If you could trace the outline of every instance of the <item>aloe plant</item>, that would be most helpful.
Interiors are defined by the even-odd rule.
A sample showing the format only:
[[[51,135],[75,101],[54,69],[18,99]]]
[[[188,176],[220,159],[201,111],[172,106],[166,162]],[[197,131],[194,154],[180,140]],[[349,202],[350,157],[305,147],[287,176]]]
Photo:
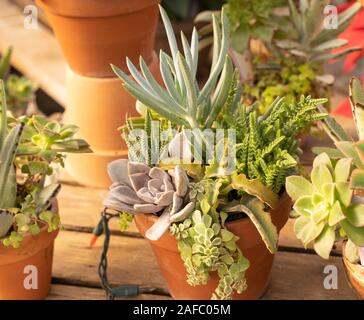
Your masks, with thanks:
[[[48,231],[51,232],[59,228],[59,216],[52,209],[52,202],[60,189],[59,184],[51,182],[45,178],[52,176],[54,163],[63,164],[65,152],[90,152],[89,146],[84,140],[72,138],[78,129],[74,126],[63,125],[53,122],[48,122],[45,118],[37,116],[32,118],[22,117],[17,120],[7,113],[7,102],[4,82],[0,79],[1,96],[0,141],[0,239],[3,245],[18,248],[21,244],[24,234],[29,233],[34,235],[39,233],[42,223],[48,225]]]

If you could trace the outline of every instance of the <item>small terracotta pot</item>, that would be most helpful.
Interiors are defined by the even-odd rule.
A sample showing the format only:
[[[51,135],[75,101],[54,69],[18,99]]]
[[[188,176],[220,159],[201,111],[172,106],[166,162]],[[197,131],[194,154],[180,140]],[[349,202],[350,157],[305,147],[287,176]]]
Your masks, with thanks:
[[[125,57],[129,57],[134,63],[138,62],[140,54],[149,64],[153,58],[154,40],[159,16],[158,5],[159,0],[135,0],[131,1],[119,0],[109,0],[105,1],[95,0],[36,0],[37,4],[44,10],[59,42],[65,57],[72,70],[83,75],[93,77],[113,77],[114,75],[110,67],[110,62],[126,70]]]
[[[25,235],[20,247],[17,249],[10,247],[6,247],[0,242],[0,300],[38,300],[43,299],[48,295],[51,285],[51,281],[53,257],[54,241],[58,234],[59,230],[49,233],[45,224],[38,235],[32,236],[29,234]],[[38,279],[36,287],[29,287],[29,283],[34,285],[33,280]],[[54,209],[58,211],[56,203]]]
[[[345,251],[346,249],[346,243],[343,243],[343,255],[342,253],[343,258],[343,262],[344,264],[347,277],[351,285],[362,299],[364,299],[364,267],[359,264],[354,264],[349,261],[346,257]]]
[[[246,291],[241,294],[236,294],[232,297],[237,300],[256,299],[260,298],[266,290],[268,285],[274,257],[267,249],[256,228],[248,217],[226,223],[226,227],[232,232],[240,238],[237,243],[243,254],[250,262],[250,266],[246,273],[248,287]],[[188,285],[186,281],[187,279],[186,272],[177,247],[177,240],[167,232],[159,241],[149,241],[157,259],[161,271],[167,283],[170,293],[174,299],[191,300],[205,300],[210,299],[212,294],[217,287],[219,279],[217,273],[212,273],[211,278],[206,285],[193,287]],[[280,231],[287,221],[291,207],[291,201],[287,194],[284,194],[275,209],[271,211],[273,221],[279,231]],[[136,225],[143,236],[156,220],[156,216],[149,214],[139,214],[134,216]]]

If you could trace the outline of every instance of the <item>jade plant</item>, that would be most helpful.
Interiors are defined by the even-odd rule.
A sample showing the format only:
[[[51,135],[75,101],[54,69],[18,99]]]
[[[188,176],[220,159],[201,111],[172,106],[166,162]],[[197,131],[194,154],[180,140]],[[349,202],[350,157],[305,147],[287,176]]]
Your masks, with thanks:
[[[142,57],[140,61],[140,70],[127,59],[131,77],[114,65],[113,70],[121,78],[124,88],[137,99],[140,117],[130,118],[121,130],[129,149],[129,160],[120,160],[110,164],[109,172],[113,182],[110,192],[104,203],[107,208],[118,211],[121,215],[123,229],[131,221],[131,217],[145,213],[156,216],[155,223],[146,233],[147,238],[156,241],[165,236],[174,236],[187,273],[187,282],[192,286],[207,284],[213,271],[218,273],[219,281],[212,299],[231,299],[234,293],[241,293],[248,288],[244,272],[249,268],[249,263],[238,244],[239,237],[229,230],[229,222],[249,218],[260,234],[268,250],[272,253],[277,252],[278,232],[269,212],[276,207],[284,190],[284,179],[298,170],[300,149],[297,136],[308,125],[327,116],[325,112],[318,111],[318,105],[325,103],[327,99],[313,99],[309,96],[303,97],[297,102],[289,103],[284,97],[276,99],[263,115],[259,115],[257,104],[247,106],[241,103],[241,87],[238,74],[228,54],[229,42],[229,22],[224,12],[212,17],[214,39],[212,64],[210,74],[205,84],[200,87],[196,77],[199,41],[195,28],[190,45],[182,32],[181,37],[183,52],[179,51],[169,18],[161,7],[161,13],[171,50],[171,56],[161,50],[160,57],[160,68],[164,87],[153,77]],[[211,131],[217,138],[210,149],[208,135]],[[230,151],[234,154],[232,170],[229,161]],[[235,133],[233,140],[229,135],[229,129]],[[223,134],[217,137],[222,130]]]
[[[304,95],[311,95],[316,98],[322,96],[326,96],[330,86],[334,83],[335,79],[333,75],[325,73],[324,64],[330,60],[337,60],[361,48],[352,47],[346,48],[348,40],[336,38],[349,26],[355,15],[362,6],[357,2],[337,16],[337,26],[326,26],[325,23],[330,19],[325,14],[324,8],[330,1],[314,0],[286,1],[261,1],[256,4],[247,5],[245,0],[229,0],[225,6],[235,26],[232,33],[231,53],[234,63],[239,71],[240,77],[244,84],[243,96],[247,103],[259,102],[259,112],[264,113],[275,99],[280,96],[285,96],[290,102],[294,102]],[[212,27],[207,26],[200,29],[200,34],[209,43],[209,31]],[[198,20],[211,21],[211,16],[204,12]],[[335,49],[335,53],[331,52]]]
[[[300,176],[292,176],[287,178],[286,185],[287,192],[295,202],[293,209],[296,217],[295,228],[296,235],[303,243],[305,247],[312,243],[315,250],[320,256],[327,259],[336,241],[347,240],[347,251],[349,260],[358,263],[360,252],[361,263],[364,267],[363,251],[364,243],[364,204],[363,200],[364,182],[364,143],[363,118],[364,92],[358,79],[353,78],[350,84],[350,99],[358,135],[360,141],[354,141],[333,118],[329,117],[325,119],[322,125],[329,134],[335,144],[336,148],[317,148],[313,150],[320,154],[315,158],[311,175],[311,182]]]
[[[34,93],[37,88],[35,83],[29,79],[23,76],[19,76],[15,74],[10,74],[10,69],[11,67],[10,62],[13,49],[9,48],[0,60],[0,78],[4,81],[7,94],[7,100],[8,108],[15,116],[19,116],[25,114],[30,103],[34,98]]]
[[[49,232],[56,230],[60,227],[60,220],[54,206],[54,200],[60,188],[59,184],[54,181],[54,164],[62,165],[66,152],[90,152],[89,145],[83,140],[73,138],[78,128],[70,125],[62,125],[39,116],[14,118],[7,113],[7,102],[4,83],[0,79],[1,93],[0,145],[0,240],[2,245],[18,248],[26,234],[37,235],[43,227],[47,226]]]

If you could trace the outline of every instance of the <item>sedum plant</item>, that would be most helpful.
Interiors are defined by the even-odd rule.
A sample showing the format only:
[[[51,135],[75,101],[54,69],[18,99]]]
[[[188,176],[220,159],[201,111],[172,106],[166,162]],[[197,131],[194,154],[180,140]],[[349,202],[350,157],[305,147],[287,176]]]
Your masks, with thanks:
[[[228,55],[229,39],[229,24],[224,12],[212,17],[214,38],[213,61],[209,77],[204,85],[200,88],[196,79],[199,45],[196,29],[193,33],[190,46],[182,33],[183,55],[178,49],[169,19],[161,7],[161,15],[165,25],[172,55],[160,52],[160,69],[165,87],[159,85],[148,69],[144,61],[140,60],[140,72],[128,59],[128,67],[133,79],[113,65],[114,72],[121,78],[124,88],[138,100],[137,104],[141,117],[129,118],[121,131],[129,149],[129,160],[120,160],[111,164],[109,170],[113,182],[109,196],[104,203],[106,207],[121,212],[121,228],[127,226],[130,221],[130,216],[145,212],[155,215],[159,218],[147,234],[150,239],[157,240],[168,230],[177,240],[178,248],[186,270],[188,283],[193,286],[206,284],[209,280],[211,273],[216,272],[220,280],[212,296],[213,299],[231,299],[234,293],[242,293],[247,287],[245,272],[250,266],[238,244],[239,238],[228,229],[228,222],[243,218],[249,218],[258,230],[268,250],[272,253],[277,252],[278,233],[270,215],[270,210],[276,206],[283,191],[285,177],[294,173],[297,169],[300,150],[297,137],[308,124],[326,117],[326,112],[318,112],[318,105],[325,103],[327,99],[313,99],[309,96],[300,98],[299,102],[290,103],[284,98],[275,100],[267,112],[260,116],[256,104],[247,106],[241,103],[241,89],[237,71],[233,66]],[[234,129],[236,133],[235,141],[229,141],[229,136],[224,133],[215,143],[216,148],[223,146],[222,157],[217,157],[216,152],[209,150],[203,132],[207,128],[214,134],[220,129]],[[180,197],[178,207],[171,195],[178,192],[178,182],[183,180],[187,189]],[[228,167],[229,148],[231,144],[236,153],[232,172]],[[200,157],[195,144],[203,145],[204,156]],[[167,132],[152,129],[155,122]],[[157,153],[157,160],[152,156],[161,146],[164,150]],[[193,134],[189,137],[187,129],[192,129]],[[166,202],[160,203],[162,198],[166,197]]]
[[[362,198],[364,187],[364,144],[362,140],[354,141],[333,118],[328,117],[323,121],[322,126],[334,141],[336,148],[315,148],[314,152],[319,153],[314,162],[311,177],[312,184],[304,178],[298,176],[288,177],[286,183],[286,190],[295,202],[294,210],[298,218],[295,224],[295,233],[305,246],[313,242],[315,251],[321,256],[327,259],[335,242],[347,238],[347,248],[350,256],[349,260],[359,262],[359,250],[362,254],[364,243],[364,203]],[[364,100],[364,91],[358,79],[353,78],[350,84],[350,99],[359,139],[363,139],[363,123],[362,111]],[[364,265],[364,259],[360,262]]]
[[[83,140],[72,137],[77,132],[76,127],[63,125],[53,122],[49,122],[44,118],[38,116],[31,118],[23,117],[16,119],[8,115],[4,84],[1,80],[0,82],[2,92],[1,99],[0,145],[0,239],[3,245],[18,248],[25,234],[37,235],[45,224],[49,227],[47,231],[51,232],[59,228],[59,217],[52,206],[54,200],[60,188],[58,183],[53,182],[53,167],[55,163],[63,164],[64,152],[90,152],[89,145]]]

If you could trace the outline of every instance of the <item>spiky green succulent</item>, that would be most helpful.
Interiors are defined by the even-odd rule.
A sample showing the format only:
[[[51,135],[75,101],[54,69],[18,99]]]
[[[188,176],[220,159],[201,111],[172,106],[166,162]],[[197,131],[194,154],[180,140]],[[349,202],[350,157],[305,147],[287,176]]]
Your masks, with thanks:
[[[128,75],[116,66],[112,66],[114,71],[121,79],[126,90],[137,99],[159,114],[175,124],[190,128],[210,128],[227,100],[230,87],[234,79],[234,71],[231,60],[227,54],[229,43],[229,24],[224,12],[221,16],[222,30],[216,17],[213,18],[214,40],[213,60],[209,77],[204,85],[200,90],[196,77],[198,58],[199,39],[195,28],[192,33],[191,46],[189,45],[185,35],[181,32],[181,38],[183,46],[183,54],[177,49],[177,42],[169,19],[163,8],[159,7],[166,31],[171,52],[171,56],[162,51],[160,53],[160,70],[165,88],[158,84],[144,60],[140,58],[140,73],[128,58],[127,61],[128,68],[134,80],[130,79]]]

